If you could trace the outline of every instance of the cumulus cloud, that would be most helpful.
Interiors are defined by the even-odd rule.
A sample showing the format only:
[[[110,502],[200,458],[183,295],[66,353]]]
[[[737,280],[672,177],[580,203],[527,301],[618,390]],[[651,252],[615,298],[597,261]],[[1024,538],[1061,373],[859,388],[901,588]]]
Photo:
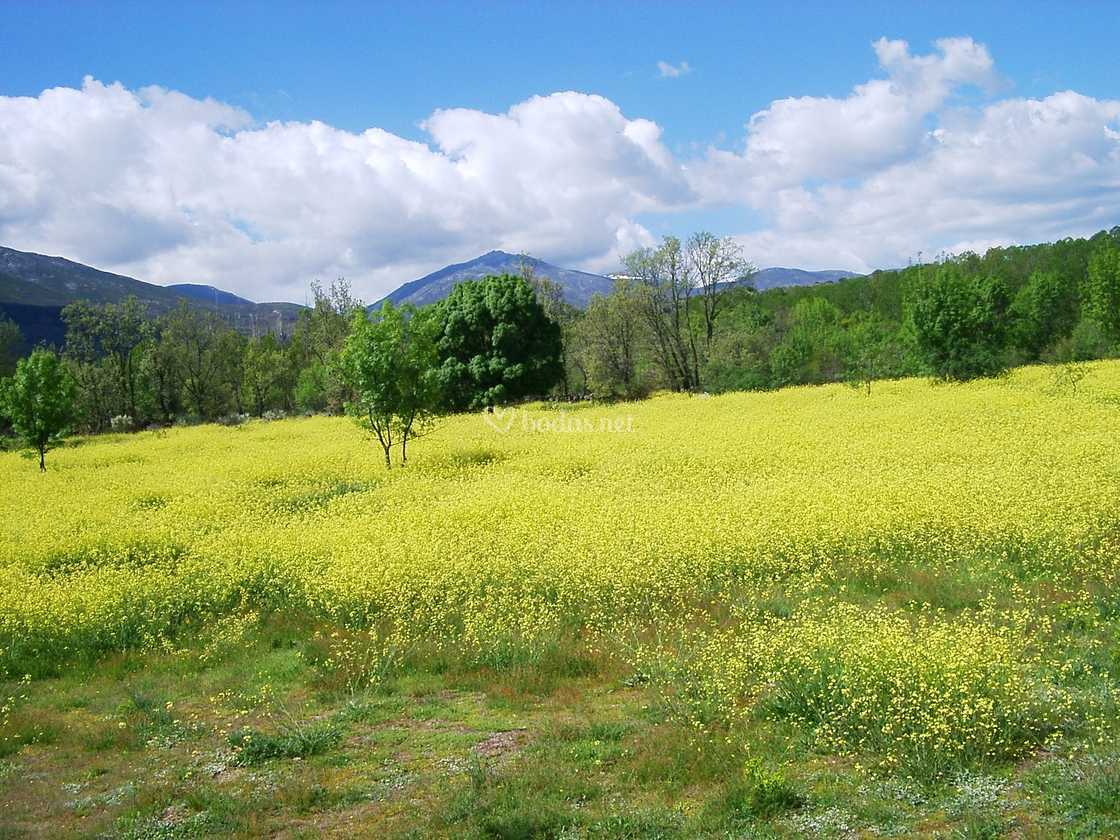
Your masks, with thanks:
[[[757,264],[864,270],[902,264],[912,255],[1084,234],[1120,222],[1120,103],[1064,91],[1039,99],[997,97],[999,80],[989,49],[966,37],[938,40],[929,54],[915,54],[906,42],[881,39],[872,45],[881,67],[878,77],[853,87],[846,97],[789,97],[747,116],[739,145],[679,159],[662,143],[661,128],[602,97],[570,92],[534,97],[495,114],[461,108],[435,111],[422,125],[426,143],[409,140],[374,127],[356,134],[318,122],[259,123],[243,110],[156,87],[133,90],[87,78],[80,89],[56,88],[34,97],[0,97],[0,244],[64,256],[156,282],[208,282],[257,299],[302,300],[308,280],[345,274],[367,300],[436,267],[496,248],[527,251],[565,265],[612,270],[622,254],[654,240],[638,219],[713,206],[748,206],[763,223],[754,231],[735,231]]]
[[[657,62],[657,67],[661,78],[677,78],[690,73],[692,69],[687,61],[682,61],[676,65],[662,60]]]
[[[747,204],[763,212],[767,227],[738,237],[759,263],[795,262],[811,268],[840,267],[862,270],[901,264],[919,252],[958,251],[1088,233],[1120,222],[1120,100],[1096,100],[1067,90],[1042,99],[986,99],[978,106],[964,106],[953,99],[965,87],[994,92],[998,79],[988,49],[966,37],[936,41],[936,54],[914,57],[905,42],[881,39],[873,45],[886,76],[857,86],[844,99],[809,97],[780,100],[749,118],[742,152],[713,150],[690,166],[692,183],[710,201]]]
[[[308,279],[345,274],[371,299],[421,271],[495,247],[536,252],[576,264],[614,266],[620,251],[652,241],[635,216],[687,202],[693,197],[681,169],[660,141],[660,128],[647,120],[626,118],[615,104],[601,97],[569,92],[531,98],[498,115],[460,109],[435,112],[424,125],[432,144],[409,141],[374,127],[357,135],[319,122],[254,124],[249,115],[225,105],[154,87],[135,91],[87,78],[81,89],[53,88],[34,98],[0,98],[0,241],[21,248],[59,254],[159,282],[209,282],[258,298],[302,299]]]

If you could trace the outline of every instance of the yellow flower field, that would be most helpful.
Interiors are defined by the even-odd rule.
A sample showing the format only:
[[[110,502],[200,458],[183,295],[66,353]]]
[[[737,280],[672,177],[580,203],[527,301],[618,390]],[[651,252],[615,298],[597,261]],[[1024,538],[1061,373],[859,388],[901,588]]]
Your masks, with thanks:
[[[303,612],[374,631],[398,652],[419,641],[496,663],[563,634],[606,640],[633,626],[673,628],[698,609],[708,614],[723,662],[695,678],[732,681],[716,692],[729,709],[789,678],[777,662],[805,663],[826,647],[845,674],[831,700],[795,710],[830,744],[867,747],[867,726],[898,709],[897,742],[918,749],[942,724],[917,720],[923,689],[892,690],[933,668],[951,694],[957,674],[975,688],[977,707],[947,719],[960,736],[941,752],[1006,750],[992,705],[1021,703],[1024,715],[1040,704],[1020,682],[1046,665],[1035,643],[1053,609],[1089,608],[1116,584],[1120,538],[1120,362],[1096,363],[1076,393],[1054,392],[1051,369],[1023,368],[1003,379],[949,387],[913,380],[876,384],[869,395],[839,385],[705,398],[669,395],[634,404],[546,407],[450,418],[410,449],[410,465],[386,471],[372,445],[348,419],[319,417],[231,427],[208,426],[93,439],[51,453],[46,475],[19,454],[0,454],[0,666],[14,677],[41,665],[128,647],[157,645],[214,617],[244,608]],[[777,586],[794,607],[793,622],[775,619],[759,605]],[[1010,596],[1032,619],[979,602]],[[1014,731],[1045,734],[1046,725],[1018,721]],[[900,663],[887,672],[864,666],[874,659]],[[957,590],[967,603],[938,612]],[[843,606],[874,602],[873,615]],[[969,651],[957,669],[953,651]]]

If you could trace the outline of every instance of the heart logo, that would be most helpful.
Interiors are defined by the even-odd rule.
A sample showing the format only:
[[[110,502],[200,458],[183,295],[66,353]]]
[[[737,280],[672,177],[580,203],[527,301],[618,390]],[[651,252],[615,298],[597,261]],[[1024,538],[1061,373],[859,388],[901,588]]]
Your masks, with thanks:
[[[484,412],[483,415],[485,422],[498,433],[503,434],[508,433],[512,427],[517,413],[515,409],[507,408],[495,407],[492,412]]]

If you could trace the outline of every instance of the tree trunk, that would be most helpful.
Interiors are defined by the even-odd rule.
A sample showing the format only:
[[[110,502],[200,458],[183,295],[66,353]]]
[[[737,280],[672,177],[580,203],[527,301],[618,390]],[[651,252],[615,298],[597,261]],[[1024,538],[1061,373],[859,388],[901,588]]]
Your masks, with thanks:
[[[45,447],[41,446],[39,447],[40,463],[40,472],[46,472],[45,461]]]

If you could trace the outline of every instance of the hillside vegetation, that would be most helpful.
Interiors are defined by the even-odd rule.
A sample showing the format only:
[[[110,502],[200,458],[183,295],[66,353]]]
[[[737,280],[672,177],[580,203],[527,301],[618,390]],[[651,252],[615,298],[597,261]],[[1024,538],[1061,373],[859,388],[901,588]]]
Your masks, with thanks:
[[[1120,362],[1097,362],[1071,380],[1063,367],[1036,366],[959,386],[912,379],[877,383],[870,393],[837,385],[718,396],[661,395],[642,402],[560,409],[543,405],[450,417],[411,450],[407,469],[385,470],[353,423],[328,417],[165,430],[79,440],[55,452],[44,475],[17,454],[0,454],[0,697],[0,786],[14,836],[53,824],[53,835],[106,829],[137,836],[253,835],[283,825],[311,836],[683,836],[928,835],[1109,836],[1120,830],[1116,696],[1120,687],[1117,504]]]

